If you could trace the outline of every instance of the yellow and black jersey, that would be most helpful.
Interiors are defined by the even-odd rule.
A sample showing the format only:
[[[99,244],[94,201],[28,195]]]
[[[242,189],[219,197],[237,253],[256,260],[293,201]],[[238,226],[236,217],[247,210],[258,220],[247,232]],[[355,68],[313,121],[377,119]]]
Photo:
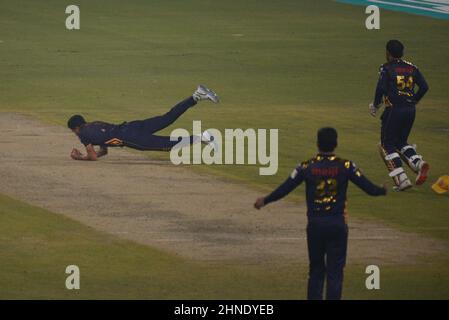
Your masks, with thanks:
[[[367,193],[371,195],[385,195],[385,189],[374,184],[367,179],[352,161],[343,159],[333,155],[328,155],[318,154],[317,156],[307,161],[300,163],[293,171],[287,180],[265,199],[266,204],[280,199],[289,193],[304,181],[306,184],[306,197],[308,209],[308,216],[327,215],[343,215],[345,211],[348,181],[351,181]]]
[[[396,59],[384,64],[380,67],[379,78],[376,88],[374,101],[374,105],[376,106],[380,105],[383,100],[386,106],[396,106],[400,107],[405,106],[413,106],[417,104],[428,90],[428,85],[424,77],[416,66],[411,63],[401,59]],[[414,90],[416,85],[418,86],[418,91]]]

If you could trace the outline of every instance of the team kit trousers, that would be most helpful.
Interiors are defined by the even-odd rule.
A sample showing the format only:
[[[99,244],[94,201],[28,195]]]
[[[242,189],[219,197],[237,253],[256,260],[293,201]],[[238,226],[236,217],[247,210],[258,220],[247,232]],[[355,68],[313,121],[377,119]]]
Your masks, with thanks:
[[[138,150],[154,150],[165,151],[169,150],[174,146],[180,142],[178,141],[171,141],[169,136],[161,136],[154,134],[157,132],[169,126],[179,118],[186,111],[197,103],[191,96],[176,105],[164,115],[154,117],[143,120],[138,120],[124,123],[120,125],[119,130],[120,139],[123,141],[123,145]],[[190,135],[190,143],[193,143],[196,137]]]
[[[309,217],[307,228],[307,239],[309,258],[309,273],[307,299],[312,300],[323,300],[324,283],[326,282],[326,299],[331,300],[341,300],[344,273],[344,269],[346,262],[348,235],[348,228],[343,215],[338,215],[331,217],[327,216]]]

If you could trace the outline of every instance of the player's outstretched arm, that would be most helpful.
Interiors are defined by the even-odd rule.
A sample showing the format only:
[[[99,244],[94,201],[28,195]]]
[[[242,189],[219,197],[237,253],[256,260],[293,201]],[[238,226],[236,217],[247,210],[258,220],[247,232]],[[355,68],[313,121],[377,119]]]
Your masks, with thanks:
[[[287,178],[283,184],[282,184],[269,195],[265,197],[258,198],[254,204],[255,209],[260,209],[269,203],[274,202],[281,199],[287,195],[297,187],[301,184],[304,179],[304,176],[301,168],[296,168],[293,172],[290,177]]]
[[[75,160],[96,161],[98,158],[103,156],[107,154],[107,148],[102,147],[97,153],[95,149],[92,144],[90,144],[86,146],[86,155],[83,155],[78,149],[74,148],[71,153],[71,158]]]
[[[348,170],[349,178],[353,183],[368,194],[372,196],[379,196],[387,194],[387,188],[385,184],[383,186],[379,186],[373,183],[361,173],[361,172],[352,162],[348,161],[349,163],[347,170]]]

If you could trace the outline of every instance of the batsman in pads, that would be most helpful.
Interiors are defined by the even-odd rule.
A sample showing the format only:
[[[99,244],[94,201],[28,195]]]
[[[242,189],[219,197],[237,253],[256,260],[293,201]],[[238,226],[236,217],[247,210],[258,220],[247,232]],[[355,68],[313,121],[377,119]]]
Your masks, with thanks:
[[[173,140],[168,136],[164,136],[156,135],[156,132],[161,130],[169,126],[178,119],[181,115],[200,101],[208,100],[218,104],[219,98],[214,92],[201,84],[191,96],[180,102],[164,115],[154,117],[142,120],[138,120],[127,122],[120,124],[112,124],[102,121],[86,122],[84,118],[80,115],[74,115],[68,121],[68,126],[78,137],[86,149],[86,155],[82,154],[78,149],[74,148],[71,153],[71,158],[75,160],[96,160],[108,153],[108,147],[127,147],[139,150],[148,150],[169,151],[174,147],[181,147],[178,140]],[[199,142],[210,143],[214,149],[217,148],[216,144],[211,135],[206,131],[200,136],[190,136],[189,144]],[[94,148],[99,146],[98,151]]]
[[[416,150],[416,146],[408,143],[408,138],[414,123],[417,105],[428,90],[428,85],[420,71],[415,65],[402,59],[404,52],[404,45],[399,40],[389,40],[386,46],[386,54],[387,62],[381,66],[374,101],[369,106],[371,116],[375,116],[378,109],[384,104],[385,108],[381,117],[381,141],[379,145],[380,154],[387,167],[390,176],[393,180],[397,191],[403,191],[413,186],[403,167],[401,159],[416,173],[415,185],[422,185],[426,180],[430,166]],[[417,84],[419,90],[414,90]]]

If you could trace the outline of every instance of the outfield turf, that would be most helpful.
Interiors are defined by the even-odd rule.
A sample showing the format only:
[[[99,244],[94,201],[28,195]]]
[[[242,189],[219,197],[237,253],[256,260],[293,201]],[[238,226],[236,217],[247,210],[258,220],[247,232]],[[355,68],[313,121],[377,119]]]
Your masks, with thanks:
[[[152,1],[78,1],[81,11],[81,31],[65,30],[65,3],[58,1],[19,1],[2,2],[0,15],[0,110],[29,113],[43,120],[65,125],[68,116],[74,113],[84,113],[88,118],[115,121],[130,120],[160,114],[190,93],[198,83],[204,83],[215,89],[222,97],[221,107],[202,105],[190,111],[173,126],[191,128],[192,120],[203,120],[203,127],[228,128],[279,128],[279,170],[277,176],[258,176],[258,166],[203,166],[194,168],[239,180],[266,192],[283,180],[298,162],[313,155],[316,128],[327,125],[336,126],[340,135],[339,154],[355,161],[368,176],[379,182],[388,180],[384,166],[377,153],[379,121],[368,116],[367,105],[372,99],[378,68],[384,59],[384,42],[391,38],[400,38],[407,47],[407,57],[419,66],[432,88],[419,106],[418,116],[410,142],[418,144],[418,149],[432,165],[431,180],[449,172],[447,141],[449,137],[449,22],[395,12],[381,11],[381,31],[367,31],[364,27],[364,8],[327,1]],[[406,193],[394,194],[382,200],[367,197],[351,186],[348,211],[354,216],[379,219],[398,228],[418,232],[449,241],[449,195],[436,196],[428,185]],[[449,279],[447,257],[436,257],[432,263],[384,269],[385,279],[391,279],[389,290],[381,290],[376,297],[448,298]],[[73,238],[75,249],[86,255],[107,257],[112,245],[137,251],[130,269],[130,276],[137,284],[144,258],[172,259],[160,253],[92,233],[91,241],[83,243],[77,236]],[[102,280],[105,286],[86,293],[86,297],[114,297],[102,291],[109,287],[117,291],[135,290],[149,297],[174,297],[167,294],[165,285],[179,275],[186,262],[178,261],[180,265],[157,286],[140,285],[133,289],[132,280],[114,281],[114,277],[124,277],[108,269],[90,276]],[[292,287],[305,281],[305,273],[292,271],[290,280],[263,269],[247,281],[252,298],[263,292],[269,297],[284,297],[272,286],[267,286],[272,292],[264,291],[259,287],[268,283],[259,281],[265,275],[285,286],[289,297],[303,297],[302,289]],[[232,285],[234,271],[214,269],[224,291],[216,290],[216,297],[236,297],[239,288]],[[347,297],[372,297],[356,280],[361,271],[354,266],[349,268]],[[31,251],[24,242],[24,254],[29,260],[10,253],[0,255],[12,273],[21,265],[27,271]],[[63,231],[71,223],[55,217],[54,227],[45,231],[53,234],[55,244],[66,244]],[[39,227],[25,219],[14,229],[15,219],[7,230],[11,238],[20,237],[20,227],[38,235]],[[22,286],[13,291],[16,274],[10,277],[3,271],[0,282],[6,281],[10,292],[0,291],[4,297],[20,297]],[[59,295],[49,285],[34,289],[30,297]],[[9,199],[1,198],[0,205],[9,212],[16,210],[35,211],[22,205],[18,209]],[[117,249],[117,264],[127,265],[131,254]],[[180,298],[184,292],[199,298],[200,293],[190,292],[188,283],[177,288]],[[43,255],[40,263],[46,268],[60,269]],[[303,188],[291,198],[301,202]],[[111,247],[101,244],[103,238],[112,241]],[[408,280],[413,278],[411,286],[400,285]],[[167,159],[167,154],[148,154]],[[203,278],[205,288],[213,285]],[[65,290],[61,295],[70,296]]]
[[[261,299],[304,299],[306,284],[306,267],[302,265],[281,266],[277,265],[244,266],[201,264],[181,259],[169,254],[144,246],[121,240],[94,230],[67,218],[4,196],[0,196],[0,263],[2,270],[0,277],[0,299],[50,299],[54,298],[75,299]],[[364,288],[364,266],[353,265],[348,268],[344,291],[346,299],[413,298],[449,298],[449,272],[444,262],[445,260],[426,264],[382,268],[381,291],[369,291]],[[65,267],[74,263],[80,267],[80,290],[66,290],[65,285]]]

